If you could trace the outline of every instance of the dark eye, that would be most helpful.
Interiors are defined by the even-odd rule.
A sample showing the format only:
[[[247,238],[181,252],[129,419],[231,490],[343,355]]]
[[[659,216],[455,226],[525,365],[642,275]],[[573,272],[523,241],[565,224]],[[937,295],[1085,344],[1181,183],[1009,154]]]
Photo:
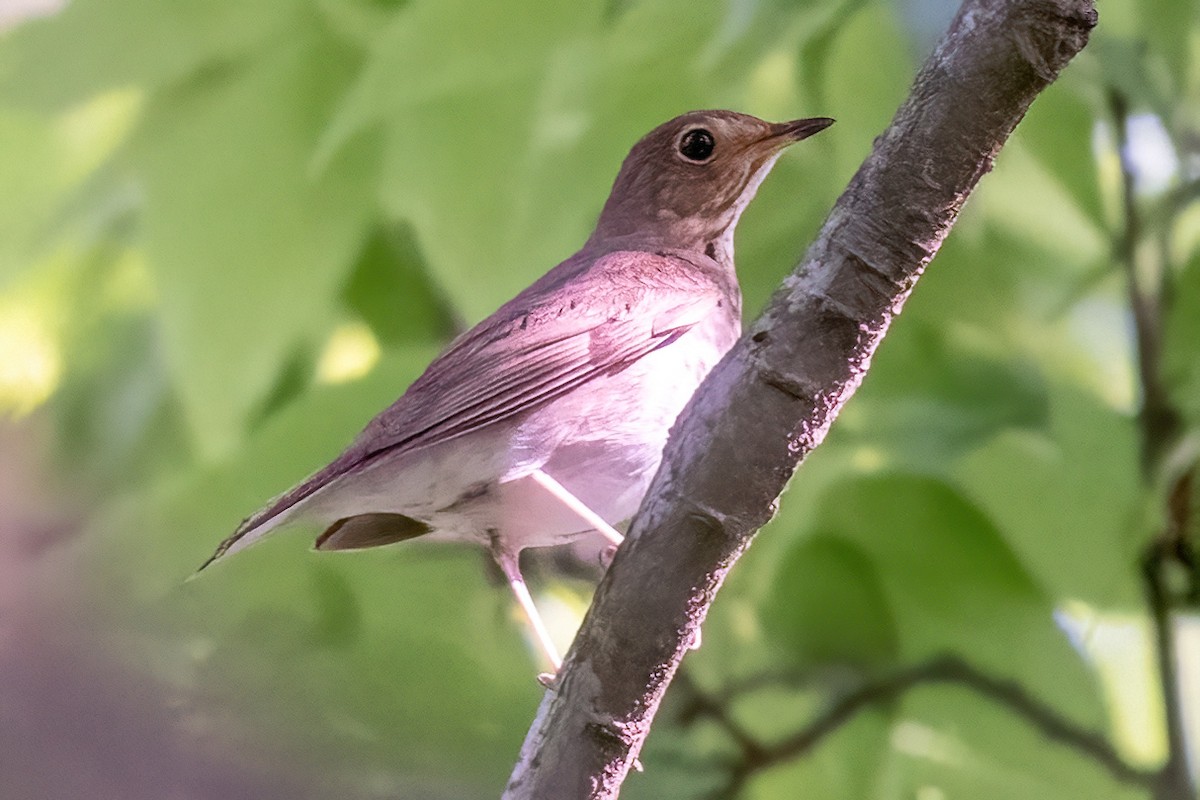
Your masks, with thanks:
[[[697,162],[703,162],[711,156],[715,147],[715,141],[712,134],[708,130],[701,128],[696,128],[685,133],[679,142],[679,152],[687,159]]]

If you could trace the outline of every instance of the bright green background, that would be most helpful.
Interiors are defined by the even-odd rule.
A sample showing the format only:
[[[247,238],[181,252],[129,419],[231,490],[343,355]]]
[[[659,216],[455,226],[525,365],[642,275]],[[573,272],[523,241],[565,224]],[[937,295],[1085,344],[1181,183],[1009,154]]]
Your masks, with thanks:
[[[738,228],[738,264],[751,315],[797,258],[906,92],[916,66],[955,9],[950,1],[440,0],[77,0],[60,13],[12,24],[0,37],[0,415],[0,797],[486,798],[498,796],[540,695],[516,617],[480,553],[413,546],[338,557],[309,553],[310,531],[280,536],[185,585],[184,580],[246,513],[326,461],[411,381],[458,325],[478,320],[584,241],[627,147],[657,122],[694,107],[730,107],[773,119],[829,114],[839,124],[784,156]],[[838,693],[942,653],[955,653],[1113,739],[1129,762],[1152,768],[1164,754],[1159,689],[1152,679],[1136,557],[1158,523],[1159,490],[1139,477],[1135,371],[1122,272],[1110,253],[1120,229],[1119,178],[1106,90],[1114,85],[1167,144],[1136,136],[1140,154],[1175,154],[1159,182],[1145,165],[1138,200],[1153,211],[1200,158],[1200,28],[1189,0],[1099,0],[1102,22],[1090,47],[1032,108],[889,334],[864,385],[782,500],[782,512],[734,572],[687,667],[710,692],[765,672],[780,675],[731,704],[739,722],[767,742],[798,729]],[[1018,717],[964,690],[928,686],[863,714],[809,755],[752,779],[745,798],[1030,798],[1139,796],[1076,752],[1046,743]],[[1200,411],[1200,206],[1150,217],[1142,259],[1166,266],[1179,290],[1166,326],[1166,367],[1173,398],[1195,426]],[[731,744],[712,723],[679,724],[669,702],[623,798],[699,798],[721,783]],[[566,631],[585,603],[590,583],[535,572],[541,601]]]

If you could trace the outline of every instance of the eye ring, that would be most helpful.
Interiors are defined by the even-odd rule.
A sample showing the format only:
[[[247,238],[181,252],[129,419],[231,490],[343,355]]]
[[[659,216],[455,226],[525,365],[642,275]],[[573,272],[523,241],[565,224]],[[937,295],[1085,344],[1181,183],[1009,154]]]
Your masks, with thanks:
[[[679,154],[686,160],[693,163],[703,163],[711,158],[715,150],[716,143],[713,135],[707,128],[697,127],[685,131],[680,137],[677,148]]]

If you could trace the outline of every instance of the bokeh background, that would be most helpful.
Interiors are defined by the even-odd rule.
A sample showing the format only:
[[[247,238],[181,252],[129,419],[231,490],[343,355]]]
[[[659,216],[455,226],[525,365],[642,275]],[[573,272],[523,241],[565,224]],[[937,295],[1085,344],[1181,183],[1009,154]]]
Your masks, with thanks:
[[[0,796],[7,799],[496,798],[542,692],[517,613],[480,552],[415,545],[356,554],[314,555],[310,530],[296,529],[184,582],[244,515],[330,458],[407,385],[454,332],[484,316],[584,241],[625,152],[645,130],[692,107],[730,107],[773,119],[829,114],[839,124],[783,157],[738,229],[738,265],[751,315],[790,268],[906,93],[916,68],[957,8],[951,0],[256,0],[0,0]],[[1196,469],[1200,389],[1200,27],[1192,0],[1098,0],[1102,21],[1086,51],[1037,102],[981,186],[877,355],[867,381],[783,498],[781,512],[733,573],[676,683],[624,798],[1178,798],[1195,790],[1156,781],[1200,764],[1200,581],[1195,564],[1200,510],[1186,478]],[[590,595],[589,577],[546,557],[530,567],[539,600],[565,644]]]

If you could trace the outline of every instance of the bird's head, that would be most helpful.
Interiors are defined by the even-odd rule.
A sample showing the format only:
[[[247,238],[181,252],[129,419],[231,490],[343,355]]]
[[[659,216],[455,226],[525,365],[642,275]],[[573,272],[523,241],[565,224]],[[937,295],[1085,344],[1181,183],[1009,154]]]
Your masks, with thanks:
[[[783,149],[828,127],[834,120],[822,117],[772,124],[752,116],[724,110],[692,111],[660,125],[641,139],[626,157],[589,243],[599,247],[654,246],[678,249],[705,249],[710,242],[731,252],[731,239],[736,222]]]

